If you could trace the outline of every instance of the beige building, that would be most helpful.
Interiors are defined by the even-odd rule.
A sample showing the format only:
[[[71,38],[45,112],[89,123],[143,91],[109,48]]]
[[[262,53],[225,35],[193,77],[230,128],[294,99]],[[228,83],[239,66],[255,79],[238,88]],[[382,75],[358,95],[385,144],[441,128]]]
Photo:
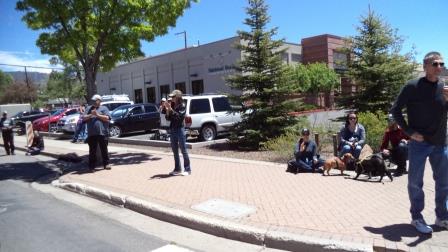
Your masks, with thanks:
[[[98,91],[101,95],[114,94],[128,94],[131,100],[137,103],[145,102],[158,103],[163,97],[167,97],[172,90],[178,89],[185,93],[194,95],[206,93],[235,93],[240,91],[232,90],[226,85],[225,77],[235,72],[235,64],[242,59],[242,54],[240,50],[236,49],[234,45],[240,41],[238,36],[202,45],[142,59],[134,62],[118,66],[109,72],[97,74],[97,87]],[[285,43],[283,47],[287,49],[283,56],[284,63],[297,63],[302,61],[302,49],[300,44]]]

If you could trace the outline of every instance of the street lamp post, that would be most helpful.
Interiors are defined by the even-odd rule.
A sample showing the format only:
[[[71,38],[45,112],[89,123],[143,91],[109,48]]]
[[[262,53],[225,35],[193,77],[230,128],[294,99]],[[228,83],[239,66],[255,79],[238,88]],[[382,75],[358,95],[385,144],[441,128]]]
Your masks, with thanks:
[[[178,35],[183,34],[184,36],[184,46],[186,50],[187,48],[187,35],[186,31],[182,31],[184,32],[175,33],[175,35]]]

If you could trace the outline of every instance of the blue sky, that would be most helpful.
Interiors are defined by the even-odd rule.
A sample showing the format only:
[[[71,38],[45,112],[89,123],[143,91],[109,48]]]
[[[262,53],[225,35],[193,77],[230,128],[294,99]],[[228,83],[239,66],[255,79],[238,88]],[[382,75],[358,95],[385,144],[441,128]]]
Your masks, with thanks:
[[[398,29],[398,34],[405,38],[403,52],[409,52],[415,45],[417,62],[421,62],[423,56],[427,51],[437,50],[448,58],[448,20],[445,13],[448,8],[448,1],[443,0],[315,0],[266,0],[271,18],[270,27],[278,27],[278,38],[285,38],[287,42],[299,43],[302,38],[328,33],[340,36],[351,36],[356,34],[356,28],[359,24],[360,16],[367,14],[369,4],[371,9],[381,16],[393,28]],[[184,48],[184,36],[174,34],[186,30],[188,46],[192,46],[198,43],[203,44],[235,36],[237,30],[248,30],[243,23],[248,0],[200,0],[199,4],[195,2],[178,20],[176,27],[170,29],[168,34],[151,42],[142,42],[142,49],[146,56],[156,55]],[[28,29],[21,19],[23,14],[15,10],[15,0],[0,0],[0,64],[10,64],[40,66],[50,66],[48,62],[50,55],[42,55],[39,48],[35,44],[39,32]],[[0,66],[3,71],[18,70]],[[31,71],[47,71],[42,69],[31,69]]]

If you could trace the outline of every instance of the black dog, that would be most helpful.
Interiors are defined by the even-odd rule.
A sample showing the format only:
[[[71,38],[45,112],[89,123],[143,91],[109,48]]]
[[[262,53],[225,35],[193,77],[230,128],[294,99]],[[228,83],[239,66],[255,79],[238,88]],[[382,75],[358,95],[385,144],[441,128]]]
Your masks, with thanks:
[[[355,180],[359,177],[361,173],[367,173],[370,180],[372,176],[372,174],[373,174],[381,177],[379,181],[380,182],[381,182],[385,174],[389,177],[392,182],[393,180],[391,173],[386,169],[386,166],[384,160],[380,154],[373,154],[369,159],[365,159],[360,161],[356,163],[356,170],[357,176],[356,174]]]

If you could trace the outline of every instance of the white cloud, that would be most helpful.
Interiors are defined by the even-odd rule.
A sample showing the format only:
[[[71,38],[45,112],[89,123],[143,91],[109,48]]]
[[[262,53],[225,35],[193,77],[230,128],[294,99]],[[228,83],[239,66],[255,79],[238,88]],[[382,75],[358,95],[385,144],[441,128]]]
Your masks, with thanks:
[[[25,71],[23,66],[27,66],[27,71],[32,72],[36,72],[49,73],[53,70],[47,68],[62,68],[62,66],[58,65],[57,66],[51,65],[49,61],[50,57],[46,57],[41,55],[36,56],[36,55],[27,51],[23,52],[11,51],[0,51],[0,64],[8,64],[6,65],[0,65],[0,69],[4,71]],[[34,68],[36,67],[46,67],[44,68]],[[6,66],[8,65],[17,65],[15,66]]]

